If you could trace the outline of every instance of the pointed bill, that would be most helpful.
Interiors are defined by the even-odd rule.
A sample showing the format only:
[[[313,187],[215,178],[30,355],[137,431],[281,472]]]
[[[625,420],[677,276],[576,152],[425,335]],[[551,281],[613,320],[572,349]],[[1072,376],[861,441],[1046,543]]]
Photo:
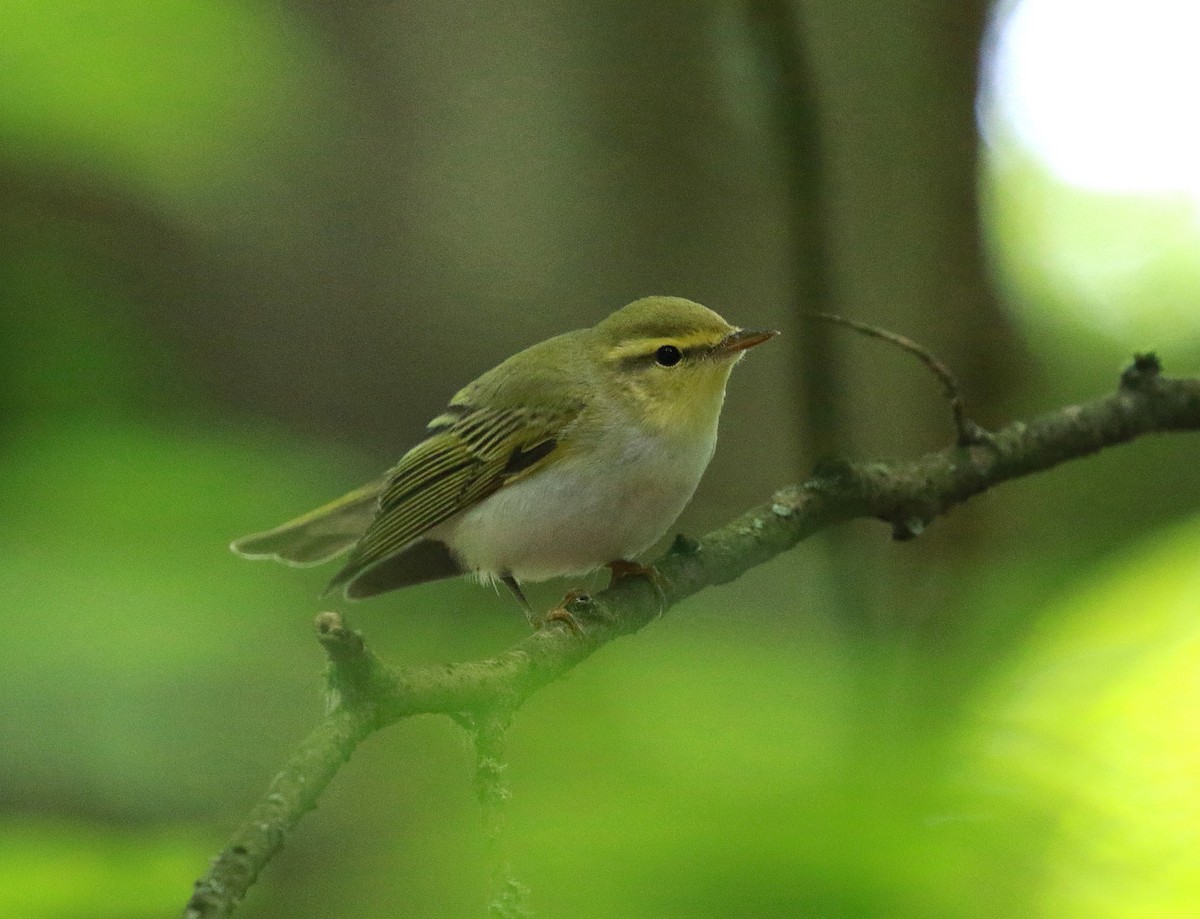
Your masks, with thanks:
[[[763,343],[780,333],[776,330],[758,330],[738,329],[726,336],[717,346],[716,350],[720,352],[731,353],[742,351]]]

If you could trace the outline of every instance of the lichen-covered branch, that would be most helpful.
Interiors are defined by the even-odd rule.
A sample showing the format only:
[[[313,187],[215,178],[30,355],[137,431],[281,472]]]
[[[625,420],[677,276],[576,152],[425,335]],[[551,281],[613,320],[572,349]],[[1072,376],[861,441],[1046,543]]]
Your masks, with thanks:
[[[896,539],[913,538],[939,516],[973,496],[1010,479],[1032,474],[1151,433],[1200,430],[1200,380],[1163,378],[1154,357],[1142,356],[1125,372],[1116,393],[1023,422],[905,463],[828,463],[806,482],[783,488],[769,501],[697,541],[680,537],[656,564],[658,579],[626,578],[597,596],[574,599],[567,607],[580,628],[558,619],[496,656],[482,661],[392,669],[382,664],[334,612],[317,617],[318,634],[330,658],[330,705],[324,721],[308,736],[272,783],[270,789],[197,885],[183,916],[198,919],[228,916],[299,818],[311,808],[340,765],[370,732],[413,714],[446,713],[474,729],[481,772],[481,799],[492,830],[502,818],[494,794],[501,788],[503,725],[528,697],[619,636],[635,633],[672,605],[706,587],[728,582],[832,524],[857,518],[875,518],[889,524]]]
[[[373,726],[361,710],[340,707],[333,710],[305,739],[272,781],[267,793],[254,808],[223,851],[213,860],[207,873],[198,881],[183,913],[189,919],[205,919],[228,916],[267,862],[282,846],[290,830],[306,812],[314,807],[319,796],[342,764],[362,740],[372,732]]]
[[[510,794],[506,775],[508,766],[505,751],[506,737],[513,713],[503,708],[496,708],[482,715],[468,718],[472,732],[476,757],[475,788],[480,807],[485,841],[489,863],[488,915],[494,919],[524,919],[531,915],[526,906],[528,891],[513,875],[507,843],[507,804]]]
[[[197,882],[182,915],[188,919],[213,919],[228,916],[270,858],[281,848],[290,830],[306,812],[314,808],[322,792],[359,743],[379,727],[370,695],[383,665],[364,646],[361,635],[346,628],[337,613],[322,613],[315,618],[318,637],[330,658],[326,716],[303,741],[274,778],[267,791],[221,853],[212,862],[208,872]]]

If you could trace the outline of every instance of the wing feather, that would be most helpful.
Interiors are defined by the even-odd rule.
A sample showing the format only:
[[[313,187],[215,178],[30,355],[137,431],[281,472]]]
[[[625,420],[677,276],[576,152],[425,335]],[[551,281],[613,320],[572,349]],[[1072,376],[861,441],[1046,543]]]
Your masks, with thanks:
[[[572,404],[557,412],[533,414],[518,408],[473,408],[456,399],[448,410],[429,425],[433,435],[410,450],[388,474],[380,495],[377,513],[343,569],[331,580],[328,591],[346,585],[369,569],[396,555],[436,526],[513,481],[528,475],[549,461],[561,447],[562,436],[582,410],[582,404]]]

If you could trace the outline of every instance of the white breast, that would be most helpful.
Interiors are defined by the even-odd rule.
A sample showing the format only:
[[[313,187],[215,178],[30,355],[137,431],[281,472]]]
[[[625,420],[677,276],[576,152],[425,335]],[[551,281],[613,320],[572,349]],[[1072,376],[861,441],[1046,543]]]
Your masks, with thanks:
[[[692,496],[713,453],[716,437],[716,417],[710,429],[685,439],[653,435],[638,427],[609,430],[603,441],[586,450],[577,450],[549,468],[500,490],[428,534],[446,543],[464,566],[492,579],[508,572],[519,581],[539,581],[554,577],[582,575],[616,559],[630,559],[647,549],[669,529]]]

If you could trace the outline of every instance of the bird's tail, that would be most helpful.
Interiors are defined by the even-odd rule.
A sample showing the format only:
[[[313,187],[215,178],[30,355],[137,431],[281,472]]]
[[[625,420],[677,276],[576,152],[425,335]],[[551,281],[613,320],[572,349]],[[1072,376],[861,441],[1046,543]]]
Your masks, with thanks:
[[[363,486],[327,504],[271,530],[242,537],[231,543],[230,548],[237,555],[252,559],[272,559],[294,567],[306,567],[322,563],[350,549],[363,535],[376,513],[379,496],[386,482],[385,478]]]

